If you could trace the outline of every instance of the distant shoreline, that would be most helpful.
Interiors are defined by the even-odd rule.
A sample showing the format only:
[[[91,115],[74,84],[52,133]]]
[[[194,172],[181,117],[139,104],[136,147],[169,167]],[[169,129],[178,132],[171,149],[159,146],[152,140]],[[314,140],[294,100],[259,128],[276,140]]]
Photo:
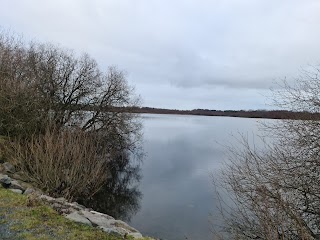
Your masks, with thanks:
[[[133,107],[131,108],[125,108],[121,110],[123,111],[136,113],[159,114],[164,114],[187,115],[212,116],[240,117],[243,118],[253,118],[276,119],[285,119],[306,120],[320,120],[320,113],[300,112],[295,112],[284,110],[219,110],[199,109],[187,110],[165,109],[160,108],[140,107]]]

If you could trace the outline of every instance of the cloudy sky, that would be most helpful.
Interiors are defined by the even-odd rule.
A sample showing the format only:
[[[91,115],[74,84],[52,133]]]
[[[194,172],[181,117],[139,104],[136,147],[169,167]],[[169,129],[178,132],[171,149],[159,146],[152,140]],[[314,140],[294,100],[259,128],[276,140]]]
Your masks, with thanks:
[[[136,87],[136,92],[142,96],[144,106],[184,109],[202,108],[217,109],[260,109],[271,108],[266,97],[274,82],[286,78],[291,79],[297,77],[303,67],[320,64],[320,0],[144,0],[57,0],[53,1],[33,0],[0,0],[0,26],[18,33],[22,33],[26,39],[57,43],[64,47],[71,48],[78,52],[87,52],[97,60],[103,70],[112,64],[127,72],[128,81]]]

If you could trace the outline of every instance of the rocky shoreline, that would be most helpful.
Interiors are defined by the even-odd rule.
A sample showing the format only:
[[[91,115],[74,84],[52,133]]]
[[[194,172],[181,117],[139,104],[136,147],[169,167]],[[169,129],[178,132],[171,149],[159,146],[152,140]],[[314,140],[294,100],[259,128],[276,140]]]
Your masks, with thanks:
[[[130,236],[136,239],[142,239],[143,237],[140,232],[123,221],[114,219],[113,217],[103,213],[98,212],[79,204],[76,202],[69,203],[65,198],[54,198],[44,194],[41,190],[36,188],[29,183],[17,172],[15,170],[14,166],[7,162],[0,164],[0,182],[3,187],[8,189],[15,193],[20,194],[29,195],[31,198],[38,199],[47,203],[55,210],[62,215],[68,219],[78,223],[85,224],[90,226],[99,228],[108,234],[112,234],[117,236],[126,237]]]

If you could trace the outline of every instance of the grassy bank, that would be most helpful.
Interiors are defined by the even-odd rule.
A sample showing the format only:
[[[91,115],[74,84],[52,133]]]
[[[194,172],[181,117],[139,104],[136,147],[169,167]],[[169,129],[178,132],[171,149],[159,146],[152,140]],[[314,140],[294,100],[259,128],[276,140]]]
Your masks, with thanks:
[[[89,239],[106,240],[119,240],[123,238],[109,235],[100,230],[93,227],[75,223],[64,218],[48,206],[36,199],[19,194],[14,193],[9,190],[0,187],[0,239],[21,239],[31,240],[35,239],[40,240],[58,239],[69,240],[85,240]],[[148,238],[144,238],[144,240],[148,240]],[[124,238],[128,239],[132,238]]]

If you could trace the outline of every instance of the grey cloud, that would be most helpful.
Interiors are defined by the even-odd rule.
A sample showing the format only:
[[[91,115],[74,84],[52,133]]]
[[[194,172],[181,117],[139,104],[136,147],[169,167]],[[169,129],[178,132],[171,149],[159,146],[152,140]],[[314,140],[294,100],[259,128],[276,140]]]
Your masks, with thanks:
[[[26,38],[59,43],[65,47],[72,48],[80,52],[84,51],[95,57],[103,69],[110,65],[115,65],[128,72],[130,81],[137,86],[141,85],[145,87],[142,97],[148,96],[148,92],[154,92],[154,99],[160,99],[173,89],[177,95],[172,100],[179,101],[181,105],[188,101],[185,96],[190,89],[198,93],[200,87],[204,91],[221,87],[238,89],[238,96],[247,88],[261,90],[268,89],[275,80],[297,76],[300,68],[310,64],[319,64],[320,48],[318,41],[320,37],[320,14],[320,2],[316,0],[279,0],[242,0],[213,0],[193,1],[178,0],[174,1],[142,0],[133,1],[129,0],[89,0],[52,1],[28,0],[24,1],[12,0],[3,2],[0,11],[1,26],[24,34]],[[206,105],[197,98],[194,102]],[[148,99],[145,104],[152,104]],[[159,106],[163,103],[152,103]],[[221,101],[225,101],[226,97],[222,97]]]

